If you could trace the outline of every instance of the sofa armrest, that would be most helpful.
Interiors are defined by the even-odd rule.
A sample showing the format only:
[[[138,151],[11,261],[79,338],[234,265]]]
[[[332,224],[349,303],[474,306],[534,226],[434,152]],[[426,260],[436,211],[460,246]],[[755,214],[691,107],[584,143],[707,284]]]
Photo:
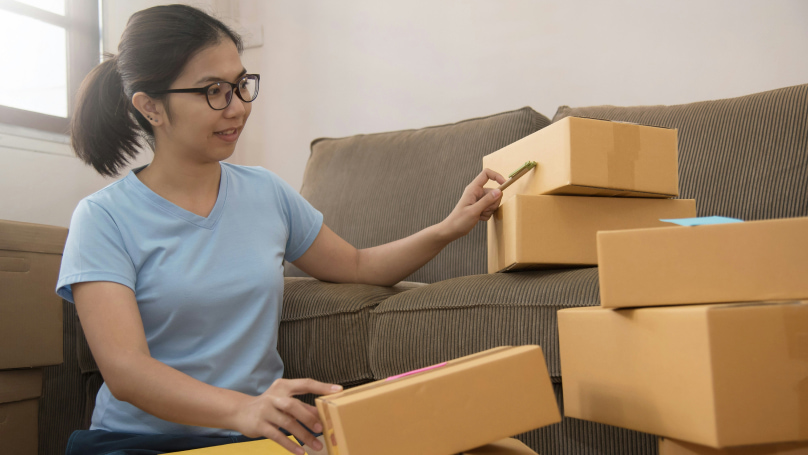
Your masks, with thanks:
[[[321,381],[349,385],[359,384],[372,380],[368,359],[368,326],[369,312],[385,299],[422,287],[421,283],[403,282],[391,287],[355,284],[339,284],[323,282],[312,278],[285,278],[282,314],[278,342],[278,349],[285,366],[284,376],[288,378],[311,378]]]

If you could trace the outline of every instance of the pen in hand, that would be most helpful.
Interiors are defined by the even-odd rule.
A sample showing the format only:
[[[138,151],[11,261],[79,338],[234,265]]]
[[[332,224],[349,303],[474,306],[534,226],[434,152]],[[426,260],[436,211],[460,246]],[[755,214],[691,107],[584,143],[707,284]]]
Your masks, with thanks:
[[[537,162],[533,161],[529,161],[509,175],[509,179],[498,187],[501,192],[512,184],[518,179],[524,175],[532,169],[537,166]]]

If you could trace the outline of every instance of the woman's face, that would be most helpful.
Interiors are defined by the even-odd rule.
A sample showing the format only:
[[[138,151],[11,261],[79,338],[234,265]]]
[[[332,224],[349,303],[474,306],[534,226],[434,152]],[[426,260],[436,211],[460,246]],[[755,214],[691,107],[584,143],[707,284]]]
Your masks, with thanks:
[[[214,110],[209,105],[204,93],[174,93],[168,95],[168,108],[171,113],[170,119],[164,115],[165,125],[161,132],[155,131],[157,148],[156,153],[161,153],[165,150],[180,154],[182,158],[204,163],[221,161],[231,156],[251,111],[251,104],[243,102],[234,92],[230,105],[222,110]],[[231,40],[224,38],[219,44],[206,48],[190,59],[179,77],[175,80],[169,89],[201,88],[215,82],[224,81],[235,83],[246,73],[235,45]]]

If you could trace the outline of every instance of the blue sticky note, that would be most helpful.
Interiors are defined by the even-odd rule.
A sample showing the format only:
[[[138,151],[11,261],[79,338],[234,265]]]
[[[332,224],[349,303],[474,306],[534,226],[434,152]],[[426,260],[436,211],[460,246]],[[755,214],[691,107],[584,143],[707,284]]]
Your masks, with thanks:
[[[708,217],[687,218],[679,219],[660,219],[660,221],[676,224],[682,226],[697,226],[704,225],[723,224],[744,222],[742,220],[733,218],[717,216],[712,216]]]

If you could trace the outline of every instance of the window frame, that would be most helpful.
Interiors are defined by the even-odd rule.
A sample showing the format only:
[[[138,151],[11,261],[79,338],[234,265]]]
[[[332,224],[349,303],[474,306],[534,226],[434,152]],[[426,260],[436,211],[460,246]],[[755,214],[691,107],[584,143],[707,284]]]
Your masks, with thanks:
[[[64,16],[12,0],[0,0],[0,9],[35,19],[64,28],[66,32],[68,117],[66,118],[0,105],[0,123],[68,135],[71,118],[76,94],[84,78],[100,61],[100,47],[101,41],[99,23],[99,0],[65,0],[66,8]]]

